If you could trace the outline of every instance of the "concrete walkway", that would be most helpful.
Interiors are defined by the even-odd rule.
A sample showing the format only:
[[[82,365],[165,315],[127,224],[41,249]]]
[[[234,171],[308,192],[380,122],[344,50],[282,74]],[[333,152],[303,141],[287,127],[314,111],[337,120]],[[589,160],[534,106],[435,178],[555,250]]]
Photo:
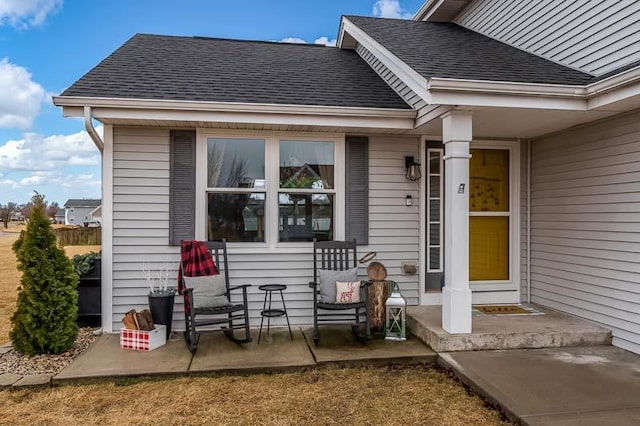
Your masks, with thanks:
[[[438,363],[450,369],[466,384],[486,399],[503,410],[511,419],[526,425],[640,425],[640,356],[612,346],[595,346],[589,347],[554,348],[525,350],[440,353]]]

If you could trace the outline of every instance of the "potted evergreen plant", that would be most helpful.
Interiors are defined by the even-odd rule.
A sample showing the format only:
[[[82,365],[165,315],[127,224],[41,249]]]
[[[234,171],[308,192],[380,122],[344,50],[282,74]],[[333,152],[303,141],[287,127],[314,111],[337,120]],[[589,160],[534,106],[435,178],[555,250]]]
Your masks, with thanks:
[[[169,283],[172,271],[167,263],[161,269],[153,271],[147,263],[143,263],[143,270],[147,284],[149,288],[148,300],[149,308],[151,312],[154,324],[161,324],[166,326],[166,337],[169,339],[172,327],[173,310],[176,291],[176,287],[169,287]]]

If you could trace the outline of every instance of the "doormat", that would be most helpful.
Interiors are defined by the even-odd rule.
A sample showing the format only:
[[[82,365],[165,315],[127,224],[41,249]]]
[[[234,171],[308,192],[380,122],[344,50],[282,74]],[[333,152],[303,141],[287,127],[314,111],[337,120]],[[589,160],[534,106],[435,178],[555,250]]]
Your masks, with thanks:
[[[532,308],[527,307],[519,305],[480,305],[472,307],[473,309],[487,315],[543,315],[543,313]]]

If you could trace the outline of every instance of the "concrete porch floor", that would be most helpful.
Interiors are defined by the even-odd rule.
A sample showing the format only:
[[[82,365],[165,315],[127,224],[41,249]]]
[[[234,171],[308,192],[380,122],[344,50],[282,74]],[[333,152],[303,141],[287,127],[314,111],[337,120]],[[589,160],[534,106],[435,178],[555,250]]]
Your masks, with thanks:
[[[407,311],[407,322],[411,332],[436,352],[491,350],[562,347],[597,345],[609,345],[611,341],[611,331],[595,324],[549,309],[534,305],[525,305],[538,311],[544,315],[472,315],[472,334],[450,334],[443,330],[441,324],[442,313],[441,306],[408,306]]]
[[[100,336],[94,344],[61,372],[53,378],[54,384],[80,380],[167,375],[196,375],[221,373],[276,372],[301,370],[322,365],[333,364],[349,366],[385,363],[424,364],[436,362],[436,354],[414,337],[404,342],[389,342],[379,337],[364,344],[354,339],[348,327],[322,328],[320,342],[316,348],[313,344],[311,329],[294,328],[292,341],[286,328],[273,329],[268,339],[264,336],[258,346],[257,341],[257,329],[254,335],[254,341],[244,345],[238,345],[231,342],[220,332],[202,332],[198,350],[192,356],[181,337],[151,352],[142,352],[120,349],[118,334],[107,334]]]

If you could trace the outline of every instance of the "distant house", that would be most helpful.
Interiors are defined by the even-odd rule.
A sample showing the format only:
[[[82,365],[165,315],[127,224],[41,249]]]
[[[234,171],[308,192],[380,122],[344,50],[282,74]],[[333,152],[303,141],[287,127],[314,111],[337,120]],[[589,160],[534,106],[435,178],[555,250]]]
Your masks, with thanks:
[[[64,223],[67,225],[76,225],[81,226],[92,221],[92,213],[101,206],[101,199],[70,199],[64,204],[65,212]]]
[[[102,205],[100,205],[90,212],[90,222],[97,223],[101,223],[102,217]]]
[[[61,208],[60,207],[54,217],[55,223],[60,224],[65,223],[65,218],[66,214],[65,209]]]

